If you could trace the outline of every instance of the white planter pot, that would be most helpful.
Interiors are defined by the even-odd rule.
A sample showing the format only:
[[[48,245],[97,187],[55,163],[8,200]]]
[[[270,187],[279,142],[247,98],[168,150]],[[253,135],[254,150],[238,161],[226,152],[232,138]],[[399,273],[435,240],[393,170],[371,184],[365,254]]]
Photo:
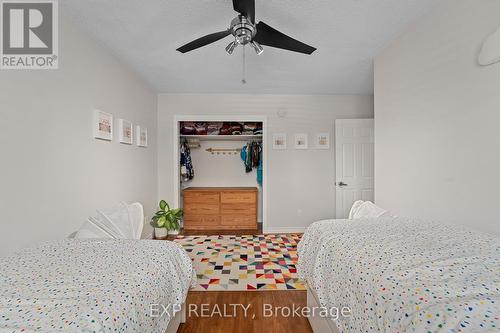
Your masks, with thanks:
[[[179,235],[179,230],[168,230],[168,235]]]
[[[156,240],[157,239],[163,239],[167,238],[168,234],[168,230],[165,228],[155,228],[154,231]]]

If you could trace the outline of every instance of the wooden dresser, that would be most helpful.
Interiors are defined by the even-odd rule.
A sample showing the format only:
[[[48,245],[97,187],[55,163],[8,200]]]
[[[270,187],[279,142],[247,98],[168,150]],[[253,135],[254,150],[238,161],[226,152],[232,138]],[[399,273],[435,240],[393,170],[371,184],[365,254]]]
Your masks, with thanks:
[[[257,203],[258,189],[250,187],[230,187],[224,188],[206,187],[192,187],[183,190],[184,228],[189,230],[218,229],[257,229]]]

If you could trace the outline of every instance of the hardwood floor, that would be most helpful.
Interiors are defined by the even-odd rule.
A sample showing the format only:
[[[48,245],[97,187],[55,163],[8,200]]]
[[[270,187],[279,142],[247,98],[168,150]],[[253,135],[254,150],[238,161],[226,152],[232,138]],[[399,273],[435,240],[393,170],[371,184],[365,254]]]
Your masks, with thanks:
[[[221,332],[226,333],[268,333],[308,333],[313,332],[306,317],[287,315],[287,310],[280,311],[285,307],[293,311],[293,307],[305,307],[307,300],[307,291],[223,291],[219,292],[207,291],[193,291],[188,293],[186,304],[186,323],[180,325],[178,333],[191,333],[200,332],[217,333]],[[227,230],[181,231],[182,235],[224,235],[231,234],[241,235],[262,233],[262,227],[260,223],[257,230]]]
[[[286,310],[281,310],[284,306],[293,311],[292,307],[306,307],[306,291],[258,291],[252,292],[240,291],[236,292],[230,291],[221,292],[189,292],[186,304],[186,324],[181,324],[178,333],[206,332],[245,333],[255,332],[264,333],[270,332],[275,333],[306,333],[313,332],[306,317],[298,317],[288,316]],[[238,303],[247,308],[246,313],[241,306],[233,306]],[[278,315],[267,316],[272,313]]]

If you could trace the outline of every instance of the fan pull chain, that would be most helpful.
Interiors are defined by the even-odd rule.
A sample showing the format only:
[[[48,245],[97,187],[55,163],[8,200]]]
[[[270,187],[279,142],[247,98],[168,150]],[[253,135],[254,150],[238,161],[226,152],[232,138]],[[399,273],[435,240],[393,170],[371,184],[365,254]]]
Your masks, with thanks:
[[[246,47],[247,46],[243,45],[243,56],[242,73],[242,78],[241,82],[242,84],[246,84],[246,55],[245,53]]]

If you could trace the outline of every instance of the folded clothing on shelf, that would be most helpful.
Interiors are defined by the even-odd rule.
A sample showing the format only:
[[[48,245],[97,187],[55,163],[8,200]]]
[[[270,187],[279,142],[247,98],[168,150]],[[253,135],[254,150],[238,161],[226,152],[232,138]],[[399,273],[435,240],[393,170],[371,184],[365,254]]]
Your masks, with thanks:
[[[230,130],[230,135],[241,135],[243,130],[243,125],[240,123],[236,122],[232,122],[230,125],[229,132]]]
[[[254,122],[248,122],[244,123],[236,122],[197,122],[186,121],[182,122],[181,121],[180,132],[183,135],[262,135],[262,123]]]
[[[207,131],[208,135],[219,135],[222,127],[223,127],[223,123],[221,122],[218,122],[214,123],[209,123],[207,127]]]
[[[254,134],[254,130],[257,128],[257,124],[255,123],[244,123],[242,134],[245,135],[252,135]]]
[[[230,123],[226,122],[225,121],[220,129],[219,134],[222,135],[231,135],[230,127]]]
[[[195,122],[196,135],[207,135],[207,123],[205,122]]]
[[[253,134],[256,135],[262,135],[263,133],[262,125],[260,122],[253,131]]]
[[[180,133],[183,135],[194,135],[196,134],[196,130],[194,122],[182,122],[180,128]]]

